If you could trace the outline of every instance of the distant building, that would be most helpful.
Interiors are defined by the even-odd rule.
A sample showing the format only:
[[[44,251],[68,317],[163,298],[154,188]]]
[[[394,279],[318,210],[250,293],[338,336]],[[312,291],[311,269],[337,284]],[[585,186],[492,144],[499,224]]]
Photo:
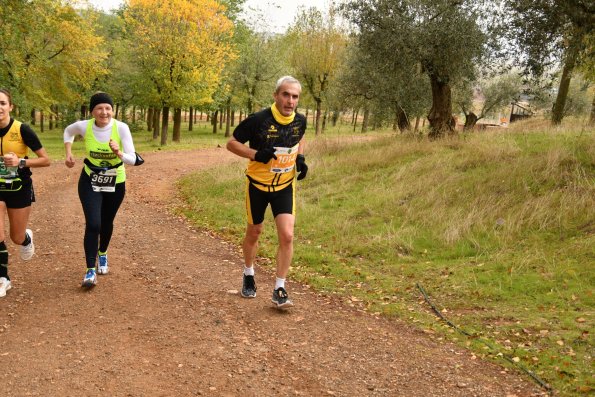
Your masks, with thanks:
[[[518,102],[511,102],[511,111],[509,121],[511,123],[520,120],[528,118],[533,116],[533,111],[530,109],[528,104],[523,102],[522,104]]]

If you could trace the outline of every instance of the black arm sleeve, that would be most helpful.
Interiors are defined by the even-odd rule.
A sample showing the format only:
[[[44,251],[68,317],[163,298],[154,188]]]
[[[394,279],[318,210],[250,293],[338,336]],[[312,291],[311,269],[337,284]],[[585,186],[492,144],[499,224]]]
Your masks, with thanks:
[[[24,142],[31,150],[35,152],[43,147],[38,137],[29,125],[25,124],[21,124],[21,135]]]
[[[245,119],[240,122],[235,129],[233,133],[233,137],[238,141],[242,143],[246,143],[251,139],[256,131],[257,125],[257,118],[255,114],[251,114]]]

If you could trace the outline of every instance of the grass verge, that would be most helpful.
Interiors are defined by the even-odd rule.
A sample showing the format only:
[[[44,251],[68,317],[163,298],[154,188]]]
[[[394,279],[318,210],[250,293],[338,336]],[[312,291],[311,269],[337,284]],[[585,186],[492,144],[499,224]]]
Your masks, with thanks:
[[[376,139],[357,139],[339,135],[310,138],[306,155],[310,169],[307,180],[298,183],[295,255],[290,277],[307,283],[318,290],[342,295],[348,305],[361,306],[373,313],[395,316],[411,322],[438,338],[449,338],[468,346],[481,356],[496,358],[502,354],[530,370],[566,396],[593,391],[593,290],[595,275],[595,133],[580,128],[532,129],[525,123],[514,129],[469,134],[434,142],[412,137],[384,134]],[[235,163],[189,176],[179,183],[188,205],[182,210],[195,223],[239,244],[245,227],[243,188],[243,165]],[[275,257],[276,241],[272,218],[269,212],[259,252],[265,265]],[[423,286],[442,314],[473,337],[466,337],[436,321],[416,286]]]

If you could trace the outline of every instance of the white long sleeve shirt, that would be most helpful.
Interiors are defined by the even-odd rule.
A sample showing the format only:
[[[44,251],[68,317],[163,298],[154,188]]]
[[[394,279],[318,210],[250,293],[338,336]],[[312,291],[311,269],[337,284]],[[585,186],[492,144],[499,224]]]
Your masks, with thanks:
[[[101,143],[108,143],[111,136],[113,123],[116,122],[122,146],[120,149],[124,154],[122,158],[123,163],[131,165],[134,165],[136,161],[136,155],[134,145],[129,127],[128,125],[112,118],[106,127],[99,127],[93,122],[92,129],[93,133],[96,140]],[[64,143],[68,142],[73,143],[76,135],[80,135],[84,138],[86,133],[88,124],[92,120],[81,120],[83,121],[78,121],[66,127],[64,131]]]

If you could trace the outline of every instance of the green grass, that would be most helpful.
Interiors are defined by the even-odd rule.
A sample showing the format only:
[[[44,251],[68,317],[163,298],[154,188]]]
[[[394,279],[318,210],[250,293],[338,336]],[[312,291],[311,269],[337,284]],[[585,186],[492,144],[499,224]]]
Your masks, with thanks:
[[[523,124],[515,129],[470,134],[433,143],[414,137],[381,134],[375,139],[350,138],[345,133],[315,137],[310,133],[306,158],[311,169],[307,179],[298,183],[295,257],[290,277],[307,283],[318,290],[343,295],[348,304],[361,304],[371,312],[400,317],[440,336],[455,339],[486,357],[509,356],[566,395],[593,391],[593,322],[595,265],[595,131],[579,128],[533,129]],[[188,176],[179,185],[188,204],[183,211],[196,225],[215,231],[239,245],[245,228],[242,162]],[[475,338],[463,338],[436,320],[415,285],[422,285],[443,314]],[[270,267],[277,245],[271,214],[267,214],[260,252]]]
[[[194,124],[193,131],[188,131],[188,122],[183,120],[181,128],[181,138],[180,142],[172,142],[173,128],[173,123],[170,119],[167,145],[160,145],[160,137],[153,139],[152,132],[146,131],[146,123],[141,122],[137,122],[136,126],[131,126],[132,134],[136,151],[142,154],[151,152],[162,151],[180,151],[216,147],[217,145],[224,146],[229,138],[224,137],[225,129],[225,124],[221,130],[218,126],[218,132],[213,134],[211,124],[206,122],[206,115],[203,115],[203,119]],[[57,160],[64,159],[64,152],[63,135],[64,127],[57,127],[50,130],[46,128],[42,133],[39,124],[31,126],[39,137],[44,147],[47,151],[51,159]],[[351,131],[352,127],[345,124],[337,124],[337,126],[328,130],[325,134],[326,137],[334,137]],[[81,158],[84,154],[84,145],[75,143],[73,146],[73,153]],[[308,134],[313,135],[314,133],[312,124],[308,129]],[[231,126],[232,133],[235,127]]]
[[[213,134],[211,125],[203,121],[194,125],[193,131],[188,131],[188,123],[183,121],[181,132],[181,142],[172,142],[173,124],[170,120],[168,139],[167,145],[160,145],[160,138],[152,139],[152,132],[146,131],[146,124],[140,124],[143,128],[137,131],[132,132],[133,139],[136,151],[142,154],[158,151],[180,151],[193,149],[214,147],[218,145],[224,146],[228,138],[224,138],[225,126],[217,134]],[[57,160],[64,159],[63,128],[56,128],[40,132],[39,124],[31,127],[33,127],[47,151],[51,159]],[[84,153],[84,144],[81,142],[76,142],[73,146],[73,153],[77,156],[82,157]]]

